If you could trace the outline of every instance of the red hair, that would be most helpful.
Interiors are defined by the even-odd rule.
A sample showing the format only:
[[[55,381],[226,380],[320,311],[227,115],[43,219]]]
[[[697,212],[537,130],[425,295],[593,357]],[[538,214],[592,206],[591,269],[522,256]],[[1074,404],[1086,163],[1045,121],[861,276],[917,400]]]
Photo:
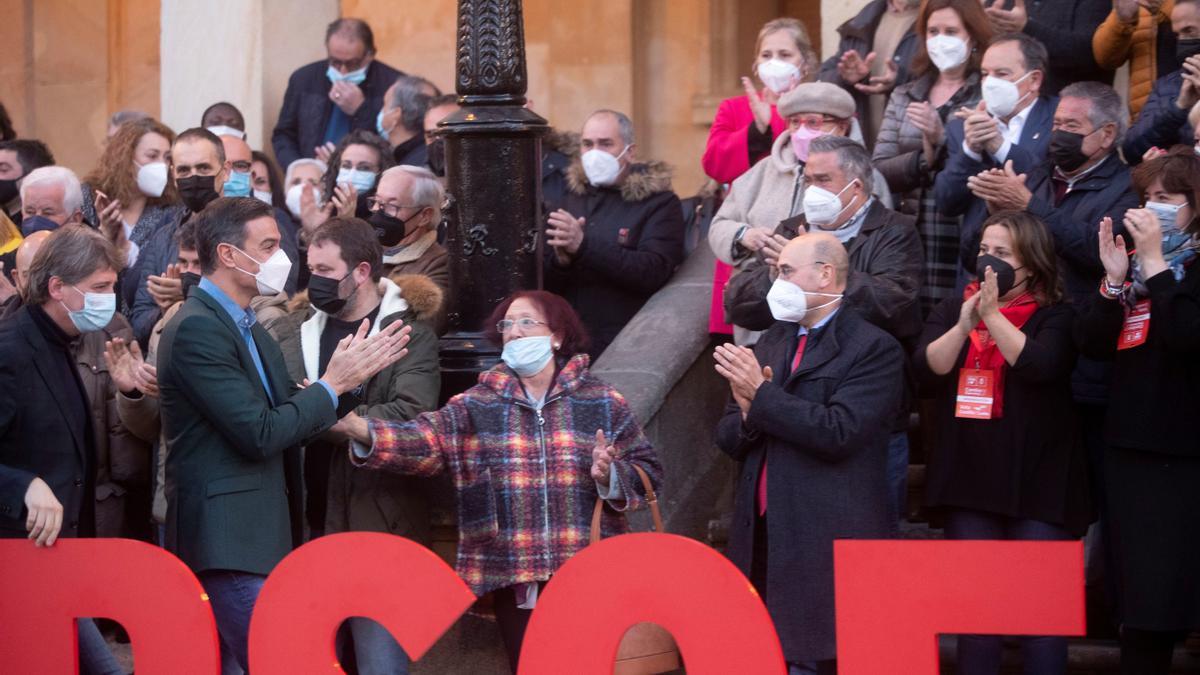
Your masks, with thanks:
[[[590,342],[588,335],[577,313],[565,299],[558,295],[543,290],[524,290],[515,292],[503,300],[494,310],[484,328],[485,336],[493,343],[499,345],[503,344],[503,339],[496,326],[499,321],[503,320],[513,302],[519,299],[526,299],[540,309],[550,330],[561,339],[561,346],[558,351],[559,355],[569,358],[577,354],[586,352]]]

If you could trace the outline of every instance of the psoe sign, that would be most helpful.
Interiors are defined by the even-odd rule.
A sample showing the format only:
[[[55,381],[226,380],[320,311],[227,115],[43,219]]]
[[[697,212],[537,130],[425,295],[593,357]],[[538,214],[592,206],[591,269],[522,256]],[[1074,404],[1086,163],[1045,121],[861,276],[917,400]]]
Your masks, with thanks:
[[[1085,629],[1082,543],[1073,542],[840,541],[834,544],[839,672],[845,675],[873,675],[881,672],[936,675],[938,633],[1081,635]],[[787,669],[768,613],[746,578],[718,552],[694,540],[667,534],[631,534],[608,539],[588,547],[565,564],[542,593],[526,633],[520,675],[611,675],[617,647],[629,626],[649,620],[673,633],[691,675],[785,675]],[[108,617],[121,623],[129,633],[138,673],[215,675],[221,671],[214,617],[199,581],[181,561],[159,548],[129,539],[63,540],[45,550],[22,540],[0,540],[0,664],[10,673],[76,673],[75,617]],[[387,534],[349,533],[323,537],[296,550],[276,567],[262,590],[251,622],[249,656],[254,675],[342,672],[333,651],[336,629],[347,616],[367,616],[385,625],[417,661],[475,600],[465,584],[438,556],[414,542]]]

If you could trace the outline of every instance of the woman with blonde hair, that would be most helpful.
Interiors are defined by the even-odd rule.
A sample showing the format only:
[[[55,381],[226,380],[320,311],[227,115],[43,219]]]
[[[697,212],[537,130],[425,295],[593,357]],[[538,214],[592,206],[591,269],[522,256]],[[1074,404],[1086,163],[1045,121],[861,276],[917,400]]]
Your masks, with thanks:
[[[702,162],[705,173],[719,183],[729,183],[744,173],[754,164],[769,154],[774,141],[788,126],[775,109],[780,96],[800,83],[811,79],[816,59],[807,30],[800,20],[792,18],[777,18],[766,23],[758,33],[752,70],[763,89],[757,90],[751,77],[741,77],[744,95],[722,100],[711,128]]]

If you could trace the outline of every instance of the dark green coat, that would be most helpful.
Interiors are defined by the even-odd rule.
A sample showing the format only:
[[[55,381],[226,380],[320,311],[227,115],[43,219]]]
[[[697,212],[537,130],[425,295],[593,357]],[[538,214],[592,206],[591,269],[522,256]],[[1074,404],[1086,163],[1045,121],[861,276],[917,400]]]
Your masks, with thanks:
[[[283,356],[275,340],[257,323],[251,330],[277,405],[271,407],[248,348],[230,315],[207,293],[196,287],[162,334],[157,358],[164,431],[171,449],[166,464],[166,493],[167,499],[166,546],[196,572],[221,568],[265,575],[298,544],[301,531],[299,445],[335,424],[336,414],[328,393],[321,385],[300,390],[288,375]]]
[[[435,408],[440,388],[438,340],[431,326],[439,313],[442,296],[434,281],[420,275],[400,275],[393,280],[385,279],[380,282],[383,296],[376,328],[381,329],[400,319],[412,327],[407,355],[372,378],[366,385],[365,402],[354,411],[361,416],[397,421],[406,421]],[[346,452],[335,452],[331,458],[325,528],[326,533],[353,531],[386,532],[428,544],[430,525],[428,492],[430,479],[358,469],[352,466]],[[296,381],[312,380],[319,352],[319,327],[324,325],[314,308],[299,310],[276,322],[271,330],[280,343],[291,378]]]

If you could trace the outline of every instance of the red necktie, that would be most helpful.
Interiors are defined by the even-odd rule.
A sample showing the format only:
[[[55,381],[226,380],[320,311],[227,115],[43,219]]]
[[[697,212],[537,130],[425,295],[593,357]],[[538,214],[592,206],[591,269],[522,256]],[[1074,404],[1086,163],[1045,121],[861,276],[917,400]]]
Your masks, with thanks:
[[[759,475],[757,491],[757,498],[758,514],[760,517],[765,515],[767,508],[767,463],[765,457]],[[794,373],[798,367],[802,359],[805,348],[808,335],[806,334],[800,336],[794,356],[791,365],[790,373]]]

